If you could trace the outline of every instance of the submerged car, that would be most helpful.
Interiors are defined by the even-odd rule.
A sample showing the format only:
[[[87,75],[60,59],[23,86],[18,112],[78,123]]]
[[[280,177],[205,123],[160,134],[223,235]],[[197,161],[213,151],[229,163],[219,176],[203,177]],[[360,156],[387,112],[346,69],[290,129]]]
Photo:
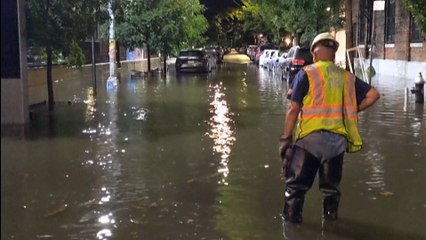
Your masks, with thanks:
[[[191,72],[211,72],[213,66],[212,65],[211,57],[207,52],[205,49],[190,49],[186,50],[183,50],[179,52],[179,54],[176,59],[175,66],[176,72],[179,73],[184,71]]]

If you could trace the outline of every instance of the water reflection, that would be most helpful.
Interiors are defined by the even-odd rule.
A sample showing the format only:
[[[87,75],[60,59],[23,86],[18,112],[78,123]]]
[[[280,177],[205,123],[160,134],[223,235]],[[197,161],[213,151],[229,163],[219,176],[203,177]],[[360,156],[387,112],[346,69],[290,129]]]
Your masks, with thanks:
[[[143,121],[147,119],[148,110],[143,108],[139,108],[134,107],[130,108],[134,111],[133,114],[134,119],[138,121]]]
[[[424,112],[425,108],[423,104],[415,104],[413,109],[414,113],[412,117],[413,118],[413,122],[411,126],[412,131],[413,133],[413,137],[420,140],[414,142],[413,144],[420,145],[425,139],[426,141],[426,135],[422,134],[425,130],[426,126],[426,121]]]
[[[370,150],[365,153],[365,159],[367,163],[368,161],[369,166],[368,170],[367,168],[369,179],[364,183],[366,183],[368,187],[368,191],[372,191],[375,190],[379,192],[383,192],[385,190],[386,186],[384,175],[385,174],[384,165],[384,156],[374,150]],[[372,199],[376,199],[376,197],[372,197]]]
[[[87,92],[87,99],[83,101],[86,105],[87,104],[85,116],[85,121],[87,122],[91,122],[89,121],[93,120],[95,111],[96,111],[95,106],[96,100],[94,97],[93,87],[88,87]]]
[[[104,140],[104,144],[100,151],[99,156],[105,159],[105,164],[103,169],[107,169],[106,174],[112,178],[102,184],[100,200],[98,205],[102,205],[111,201],[111,193],[108,188],[114,189],[114,186],[108,186],[108,184],[116,185],[112,180],[119,174],[120,168],[119,149],[117,145],[119,130],[117,126],[118,116],[118,107],[117,88],[107,91],[108,99],[107,119],[109,120],[108,126],[102,129],[100,133],[100,138]],[[99,212],[98,222],[106,226],[97,233],[98,239],[107,239],[113,236],[112,230],[109,228],[114,227],[115,222],[113,214],[108,209],[104,209]]]
[[[116,181],[113,179],[120,174],[120,154],[126,153],[124,148],[120,150],[117,144],[118,141],[119,129],[117,125],[118,117],[118,106],[117,89],[108,89],[107,94],[106,109],[100,112],[100,118],[106,120],[97,122],[97,128],[90,127],[82,131],[89,136],[91,141],[96,143],[97,148],[84,150],[88,159],[84,159],[82,165],[88,167],[97,166],[100,170],[104,171],[104,177],[97,182],[98,186],[93,188],[95,198],[89,202],[96,206],[105,206],[98,210],[92,213],[86,213],[81,217],[80,222],[85,223],[92,218],[97,219],[97,224],[93,227],[101,229],[96,234],[96,239],[109,239],[114,236],[112,229],[117,227],[115,218],[108,205],[115,196],[110,190],[115,188]],[[87,106],[85,118],[89,122],[95,118],[95,100],[93,97],[93,90],[89,88],[86,102]]]
[[[225,99],[224,87],[221,82],[218,84],[209,86],[209,90],[213,95],[211,96],[212,100],[210,103],[210,113],[213,114],[209,119],[208,124],[210,127],[209,131],[205,134],[214,140],[213,151],[221,156],[220,165],[218,172],[224,176],[219,183],[226,185],[229,185],[226,179],[229,173],[229,169],[228,164],[229,158],[232,148],[233,143],[235,142],[234,131],[234,122],[232,118],[233,113],[229,109],[227,101]]]
[[[111,230],[109,229],[103,229],[99,231],[96,236],[98,240],[99,239],[109,239],[107,238],[112,236]]]

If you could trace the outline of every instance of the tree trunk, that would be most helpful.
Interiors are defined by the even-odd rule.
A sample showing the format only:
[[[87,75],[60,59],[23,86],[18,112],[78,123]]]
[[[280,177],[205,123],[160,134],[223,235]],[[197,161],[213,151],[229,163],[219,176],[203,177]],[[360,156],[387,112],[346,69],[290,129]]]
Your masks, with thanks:
[[[151,72],[151,61],[150,52],[150,48],[149,44],[145,45],[147,46],[147,72]]]
[[[51,47],[47,47],[46,51],[47,55],[47,80],[48,98],[48,109],[49,111],[53,111],[54,109],[54,93],[53,89],[52,72],[52,51]]]
[[[121,68],[121,63],[120,59],[121,61],[120,54],[121,56],[120,51],[120,46],[119,41],[116,41],[116,60],[117,68]]]
[[[166,76],[167,70],[167,55],[166,51],[163,51],[163,72],[164,76]]]

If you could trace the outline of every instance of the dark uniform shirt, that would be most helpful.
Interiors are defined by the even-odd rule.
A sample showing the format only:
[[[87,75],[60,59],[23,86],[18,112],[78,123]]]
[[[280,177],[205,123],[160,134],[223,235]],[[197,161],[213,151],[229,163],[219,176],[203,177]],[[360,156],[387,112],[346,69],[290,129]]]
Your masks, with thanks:
[[[345,137],[341,135],[325,131],[318,131],[307,135],[301,139],[298,139],[295,145],[304,149],[309,152],[322,161],[335,157],[345,151],[347,147],[347,141]],[[290,88],[293,91],[286,97],[290,100],[302,104],[304,98],[308,92],[309,88],[309,81],[306,72],[302,69],[297,74],[294,79]],[[371,86],[358,78],[356,78],[355,84],[357,105],[359,105],[365,97],[367,93],[371,88]]]

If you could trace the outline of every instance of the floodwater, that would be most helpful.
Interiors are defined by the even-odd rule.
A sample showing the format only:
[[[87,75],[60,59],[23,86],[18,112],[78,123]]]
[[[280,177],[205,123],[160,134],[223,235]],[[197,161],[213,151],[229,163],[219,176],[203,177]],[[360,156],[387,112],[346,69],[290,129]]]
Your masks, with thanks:
[[[287,101],[283,97],[285,85],[268,72],[253,65],[224,64],[210,74],[182,74],[178,76],[172,71],[164,78],[157,74],[153,76],[131,77],[129,72],[121,72],[118,89],[106,90],[107,70],[97,69],[97,95],[93,96],[90,70],[61,70],[55,79],[55,112],[49,115],[44,104],[33,108],[32,120],[28,127],[2,127],[1,150],[1,239],[145,239],[149,240],[178,239],[270,240],[285,239],[393,240],[426,239],[426,193],[424,185],[426,176],[426,116],[424,104],[414,104],[414,97],[410,92],[405,105],[403,88],[412,86],[412,81],[377,76],[372,82],[383,95],[374,107],[360,114],[360,130],[365,146],[360,153],[346,155],[342,185],[342,196],[339,219],[332,227],[321,223],[321,196],[316,182],[307,195],[304,210],[304,223],[299,226],[283,226],[280,215],[283,205],[283,182],[280,178],[280,162],[277,155],[278,139],[282,131]],[[30,88],[30,98],[38,98],[37,92],[46,87],[41,85]]]

